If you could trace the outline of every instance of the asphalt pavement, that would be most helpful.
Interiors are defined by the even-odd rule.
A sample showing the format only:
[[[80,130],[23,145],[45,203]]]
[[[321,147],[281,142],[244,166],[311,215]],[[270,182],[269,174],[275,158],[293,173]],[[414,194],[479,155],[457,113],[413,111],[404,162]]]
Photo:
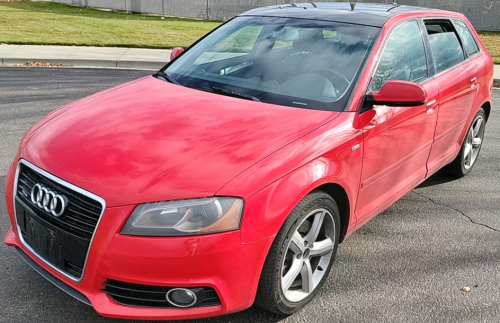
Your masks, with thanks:
[[[500,90],[494,90],[493,110],[487,126],[483,147],[475,168],[468,176],[454,181],[439,172],[356,232],[340,245],[336,261],[328,279],[316,298],[307,307],[290,317],[279,317],[254,307],[242,312],[221,317],[194,321],[200,323],[277,322],[479,322],[500,322],[500,110]],[[0,183],[4,182],[8,164],[12,161],[21,138],[28,128],[41,117],[59,106],[98,91],[152,73],[148,71],[109,69],[37,68],[22,68],[0,67]],[[123,321],[99,317],[91,307],[80,303],[56,288],[35,272],[12,249],[0,242],[0,323],[46,322],[55,323],[70,322],[85,323],[96,322],[115,323]],[[4,189],[3,183],[0,187],[0,236],[4,236],[10,224],[5,210]],[[471,289],[467,292],[463,291],[464,286]]]

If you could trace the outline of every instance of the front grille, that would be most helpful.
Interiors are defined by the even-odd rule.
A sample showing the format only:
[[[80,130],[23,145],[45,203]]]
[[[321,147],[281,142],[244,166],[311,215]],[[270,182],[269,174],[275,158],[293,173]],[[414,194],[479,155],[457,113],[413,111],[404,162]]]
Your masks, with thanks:
[[[52,175],[27,162],[23,161],[18,165],[17,185],[15,189],[15,207],[16,219],[24,244],[37,256],[51,266],[73,280],[77,281],[81,279],[91,241],[104,208],[105,202],[100,198]],[[65,197],[67,205],[63,213],[55,216],[31,201],[31,194],[33,187],[38,184],[51,192]]]
[[[22,163],[20,167],[18,179],[17,196],[26,204],[32,206],[38,216],[52,224],[56,227],[66,232],[71,233],[81,238],[90,240],[93,234],[102,211],[102,207],[101,203],[80,193],[74,191],[41,175]],[[35,206],[31,201],[31,190],[38,183],[67,197],[69,201],[67,209],[61,217],[54,217],[48,212]]]
[[[168,287],[144,285],[135,284],[108,279],[102,284],[106,287],[100,291],[107,294],[116,302],[123,305],[142,307],[171,308],[175,307],[166,300],[166,293],[175,287]],[[220,305],[220,300],[214,289],[209,287],[194,287],[189,289],[197,295],[198,302],[191,307],[202,307]]]
[[[68,261],[65,261],[65,269],[67,273],[75,277],[80,277],[82,274],[83,268],[75,264]]]

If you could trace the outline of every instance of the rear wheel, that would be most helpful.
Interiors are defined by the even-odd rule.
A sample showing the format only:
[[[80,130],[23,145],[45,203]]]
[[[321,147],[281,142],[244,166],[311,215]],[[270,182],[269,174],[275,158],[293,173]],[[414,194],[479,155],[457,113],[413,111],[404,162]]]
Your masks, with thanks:
[[[460,152],[453,162],[445,166],[442,171],[447,174],[459,178],[464,176],[470,172],[474,166],[480,152],[483,140],[486,121],[484,110],[481,108],[475,116],[462,145]]]
[[[261,276],[256,300],[257,304],[272,312],[283,315],[292,314],[307,304],[314,296],[326,280],[336,254],[339,238],[340,224],[338,207],[333,199],[327,194],[317,190],[305,197],[295,208],[291,213],[280,230],[274,242],[266,259]]]

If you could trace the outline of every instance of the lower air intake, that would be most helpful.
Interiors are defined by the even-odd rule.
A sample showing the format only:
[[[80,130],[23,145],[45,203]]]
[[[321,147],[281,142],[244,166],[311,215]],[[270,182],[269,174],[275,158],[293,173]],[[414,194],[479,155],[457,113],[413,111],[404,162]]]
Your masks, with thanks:
[[[168,287],[144,285],[135,284],[108,279],[102,284],[106,287],[100,291],[107,294],[116,302],[122,305],[141,307],[170,308],[178,308],[167,300],[167,295],[170,291],[179,288],[177,287]],[[199,307],[203,307],[221,305],[220,299],[214,289],[209,287],[186,287],[185,289],[189,290],[196,295],[196,303],[189,306],[190,308]]]

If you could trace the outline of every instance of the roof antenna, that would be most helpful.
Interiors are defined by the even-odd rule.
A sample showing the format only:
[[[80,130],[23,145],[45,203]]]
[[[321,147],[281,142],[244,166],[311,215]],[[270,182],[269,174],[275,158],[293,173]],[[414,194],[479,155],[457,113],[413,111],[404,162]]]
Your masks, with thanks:
[[[357,4],[356,2],[350,2],[351,10],[352,11],[354,11]]]
[[[311,5],[315,8],[317,8],[317,4],[315,2],[311,1],[310,0]]]

